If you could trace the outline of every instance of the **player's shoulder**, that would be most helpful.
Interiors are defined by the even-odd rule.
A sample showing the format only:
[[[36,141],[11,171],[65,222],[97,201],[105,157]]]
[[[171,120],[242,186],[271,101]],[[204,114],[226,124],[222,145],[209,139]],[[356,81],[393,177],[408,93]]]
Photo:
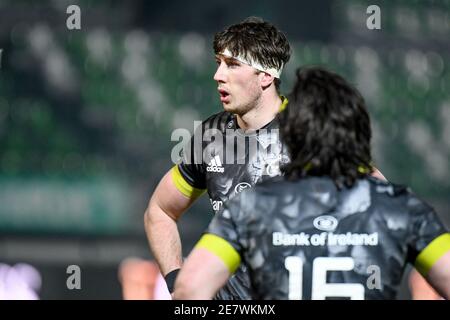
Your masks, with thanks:
[[[282,176],[275,176],[259,182],[251,188],[247,189],[243,192],[239,194],[240,198],[240,202],[248,205],[250,209],[257,207],[262,207],[267,209],[269,207],[266,203],[277,202],[277,199],[281,199],[290,194],[296,193],[299,189],[297,185],[298,181],[294,182],[288,180]]]
[[[221,111],[210,116],[202,122],[202,125],[204,129],[218,129],[222,131],[223,131],[228,128],[232,128],[235,124],[234,123],[234,116],[232,113],[225,111]]]
[[[429,205],[415,194],[411,189],[411,188],[405,185],[381,180],[373,177],[367,179],[369,180],[371,187],[373,196],[386,203],[386,201],[391,201],[398,209],[402,208],[411,213],[418,212],[428,211],[433,209]]]
[[[276,179],[269,179],[269,181],[260,182],[250,188],[248,188],[241,192],[233,196],[227,201],[225,205],[233,219],[237,222],[244,225],[252,222],[264,220],[267,218],[266,212],[267,213],[271,212],[276,204],[278,203],[277,198],[280,195],[278,191],[280,187],[281,179],[277,184]]]
[[[272,195],[276,196],[275,190],[280,187],[280,185],[285,180],[280,176],[275,176],[277,177],[269,178],[265,181],[259,182],[254,186],[247,188],[241,192],[231,196],[227,202],[229,207],[234,205],[242,209],[242,208],[246,207],[253,208],[259,203],[262,198],[267,197]]]
[[[406,197],[411,194],[411,190],[405,185],[383,180],[373,177],[369,177],[364,180],[368,181],[373,193],[384,196],[393,198]]]

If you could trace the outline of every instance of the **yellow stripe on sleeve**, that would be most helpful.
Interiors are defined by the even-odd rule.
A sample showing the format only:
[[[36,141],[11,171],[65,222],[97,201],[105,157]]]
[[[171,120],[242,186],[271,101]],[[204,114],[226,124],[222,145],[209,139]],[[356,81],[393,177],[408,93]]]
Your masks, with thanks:
[[[241,258],[237,251],[227,241],[220,237],[213,234],[204,234],[196,245],[195,248],[203,248],[209,251],[217,256],[222,260],[229,270],[231,275],[235,272],[239,266],[241,262]]]
[[[189,184],[187,182],[181,174],[179,169],[177,165],[176,165],[172,168],[171,173],[172,179],[177,189],[184,195],[189,198],[196,198],[203,194],[206,190],[207,189],[200,189],[193,187]]]
[[[436,238],[423,250],[421,252],[416,259],[415,264],[416,269],[424,276],[426,276],[434,264],[446,253],[450,250],[450,233],[445,233]]]

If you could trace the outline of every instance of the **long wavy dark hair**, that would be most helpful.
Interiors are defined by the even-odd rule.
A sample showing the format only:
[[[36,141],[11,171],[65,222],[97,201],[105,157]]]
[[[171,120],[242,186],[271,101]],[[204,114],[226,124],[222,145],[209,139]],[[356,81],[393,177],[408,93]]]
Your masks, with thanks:
[[[372,171],[370,143],[371,139],[371,129],[369,116],[363,98],[359,92],[342,77],[334,73],[319,67],[299,68],[296,73],[296,82],[293,90],[289,96],[289,103],[287,107],[279,116],[281,138],[286,145],[291,157],[291,162],[280,168],[289,181],[308,176],[329,176],[339,188],[352,186],[358,178],[365,176]]]

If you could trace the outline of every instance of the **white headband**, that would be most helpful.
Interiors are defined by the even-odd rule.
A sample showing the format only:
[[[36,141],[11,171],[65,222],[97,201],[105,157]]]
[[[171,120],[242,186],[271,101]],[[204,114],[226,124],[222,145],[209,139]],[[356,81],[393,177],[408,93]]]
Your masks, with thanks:
[[[281,73],[283,68],[283,65],[280,69],[272,68],[266,68],[264,67],[259,63],[250,58],[252,60],[247,60],[245,57],[241,56],[233,56],[231,52],[226,48],[221,54],[222,55],[231,58],[235,59],[240,62],[248,65],[260,71],[265,72],[271,75],[276,78],[280,78]]]

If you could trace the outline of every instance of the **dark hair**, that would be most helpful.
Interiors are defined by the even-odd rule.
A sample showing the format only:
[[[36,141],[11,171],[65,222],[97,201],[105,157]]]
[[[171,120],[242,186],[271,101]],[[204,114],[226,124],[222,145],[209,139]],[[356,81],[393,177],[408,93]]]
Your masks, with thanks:
[[[371,132],[370,121],[364,100],[360,93],[340,76],[321,68],[312,67],[297,70],[296,75],[297,79],[293,90],[289,97],[288,107],[279,115],[281,139],[286,144],[292,161],[280,169],[289,180],[307,176],[330,176],[339,188],[344,186],[351,187],[357,179],[371,172],[371,153],[370,148]]]
[[[247,59],[251,58],[259,63],[264,67],[269,68],[279,68],[285,65],[289,60],[291,53],[291,49],[289,43],[284,34],[273,25],[257,17],[250,17],[239,23],[232,25],[220,32],[216,33],[213,44],[215,54],[218,54],[227,48],[235,56],[241,55]],[[276,89],[279,90],[280,80],[276,78],[275,83]]]

